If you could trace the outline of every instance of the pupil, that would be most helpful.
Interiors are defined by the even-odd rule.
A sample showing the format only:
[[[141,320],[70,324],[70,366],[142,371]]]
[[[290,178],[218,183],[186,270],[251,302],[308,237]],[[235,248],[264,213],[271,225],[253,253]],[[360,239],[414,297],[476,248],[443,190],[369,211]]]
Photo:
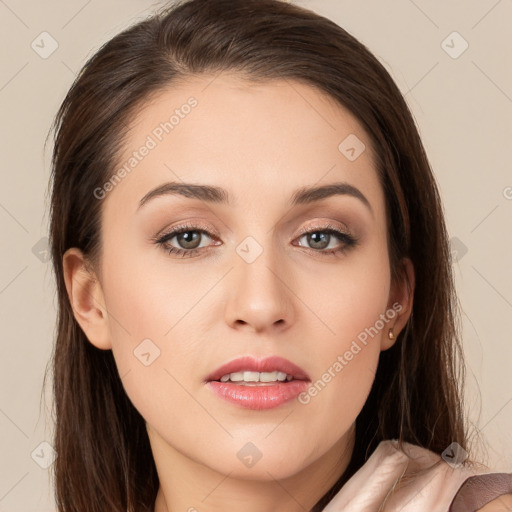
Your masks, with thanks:
[[[327,247],[329,242],[330,234],[318,232],[317,232],[309,234],[308,237],[308,242],[315,248],[323,248]],[[324,239],[319,241],[315,239]],[[320,247],[317,245],[320,244]],[[314,245],[317,244],[316,246]]]
[[[180,244],[185,248],[195,248],[199,245],[198,241],[200,237],[198,232],[194,231],[187,231],[189,232],[184,232],[177,235],[178,240]],[[192,233],[192,236],[189,235]]]

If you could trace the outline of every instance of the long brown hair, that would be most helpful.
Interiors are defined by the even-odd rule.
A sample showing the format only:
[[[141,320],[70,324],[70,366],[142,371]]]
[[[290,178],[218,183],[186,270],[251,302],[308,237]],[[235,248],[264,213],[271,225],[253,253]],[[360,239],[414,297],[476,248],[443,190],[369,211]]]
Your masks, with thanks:
[[[410,257],[416,273],[412,315],[392,348],[382,353],[372,390],[356,422],[355,449],[348,469],[312,510],[320,510],[365,461],[381,440],[392,439],[414,443],[440,453],[454,441],[467,448],[462,402],[463,369],[459,333],[458,305],[453,282],[449,244],[438,188],[412,116],[400,92],[387,71],[367,48],[335,23],[312,12],[278,0],[190,0],[171,6],[115,36],[88,60],[68,92],[54,120],[55,141],[52,161],[50,239],[58,297],[57,337],[52,358],[55,425],[54,447],[58,455],[53,468],[59,512],[140,512],[153,510],[159,483],[144,421],[125,393],[112,353],[94,348],[76,322],[64,284],[62,255],[68,248],[77,246],[98,270],[102,203],[93,194],[114,172],[130,119],[151,95],[193,74],[233,71],[254,81],[277,79],[299,81],[326,93],[349,110],[367,130],[376,154],[379,177],[386,199],[390,265],[393,278],[404,276],[400,258]]]

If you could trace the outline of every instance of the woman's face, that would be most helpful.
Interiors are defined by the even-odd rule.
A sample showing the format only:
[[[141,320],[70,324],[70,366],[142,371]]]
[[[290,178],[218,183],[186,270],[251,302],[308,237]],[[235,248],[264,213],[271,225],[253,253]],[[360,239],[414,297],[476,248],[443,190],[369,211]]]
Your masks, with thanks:
[[[345,448],[351,449],[354,422],[370,391],[381,350],[389,348],[388,328],[397,334],[406,321],[404,285],[391,287],[384,196],[378,177],[368,135],[352,115],[312,87],[284,80],[255,85],[227,73],[216,76],[199,76],[159,93],[137,113],[116,166],[117,178],[95,192],[94,201],[102,201],[101,280],[91,290],[97,306],[77,317],[92,344],[112,351],[127,394],[146,421],[157,465],[178,456],[219,472],[246,479],[265,480],[290,477],[323,458],[336,467]],[[206,382],[219,367],[243,356],[258,360],[278,355],[299,367],[301,372],[270,361],[260,384]],[[295,378],[278,385],[272,367]],[[222,188],[222,193],[186,188],[184,184]],[[171,182],[181,191],[150,193]],[[304,190],[336,184],[340,187],[308,194]],[[247,362],[248,380],[262,377]],[[245,369],[234,367],[229,372],[233,380]],[[223,389],[231,399],[222,398]]]

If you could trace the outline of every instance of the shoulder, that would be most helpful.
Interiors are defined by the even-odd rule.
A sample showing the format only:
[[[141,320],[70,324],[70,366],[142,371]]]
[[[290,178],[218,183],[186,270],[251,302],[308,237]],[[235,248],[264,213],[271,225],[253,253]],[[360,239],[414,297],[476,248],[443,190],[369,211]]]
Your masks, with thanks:
[[[403,449],[408,453],[412,463],[419,471],[412,471],[415,476],[421,474],[422,469],[429,473],[432,483],[437,482],[429,491],[436,495],[450,496],[448,512],[468,512],[469,510],[477,512],[512,512],[512,473],[504,473],[492,472],[483,465],[475,462],[455,464],[448,458],[443,457],[418,446],[405,443]],[[428,460],[437,460],[436,464],[430,465],[424,463]]]
[[[452,468],[437,454],[419,446],[406,443],[400,443],[396,440],[382,441],[366,462],[345,484],[324,510],[324,512],[398,512],[416,512],[420,511],[439,512],[447,512],[454,495],[463,483],[472,473],[465,468]]]
[[[464,512],[469,509],[484,512],[512,511],[512,473],[488,473],[486,474],[474,475],[464,481],[453,500],[449,512]]]
[[[493,500],[483,507],[477,512],[499,512],[512,511],[512,493],[508,493],[510,494],[503,495]]]
[[[422,447],[406,443],[399,443],[395,440],[382,441],[363,466],[350,478],[329,503],[323,512],[416,512],[420,511],[439,512],[497,512],[512,511],[509,503],[512,492],[512,474],[506,473],[481,474],[489,469],[478,465],[450,464],[441,456]]]

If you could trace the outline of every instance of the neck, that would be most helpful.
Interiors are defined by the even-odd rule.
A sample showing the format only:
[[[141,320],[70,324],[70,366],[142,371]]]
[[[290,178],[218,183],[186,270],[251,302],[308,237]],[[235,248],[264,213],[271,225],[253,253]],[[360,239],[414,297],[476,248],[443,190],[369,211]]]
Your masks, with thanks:
[[[230,468],[226,473],[221,473],[189,458],[169,445],[152,430],[148,429],[160,483],[155,505],[154,512],[224,512],[237,506],[243,506],[244,512],[301,512],[310,511],[317,502],[335,483],[343,474],[349,463],[354,445],[355,433],[354,426],[328,451],[306,467],[285,478],[277,479],[271,476],[272,471],[266,471],[267,476],[256,479],[238,478]]]

